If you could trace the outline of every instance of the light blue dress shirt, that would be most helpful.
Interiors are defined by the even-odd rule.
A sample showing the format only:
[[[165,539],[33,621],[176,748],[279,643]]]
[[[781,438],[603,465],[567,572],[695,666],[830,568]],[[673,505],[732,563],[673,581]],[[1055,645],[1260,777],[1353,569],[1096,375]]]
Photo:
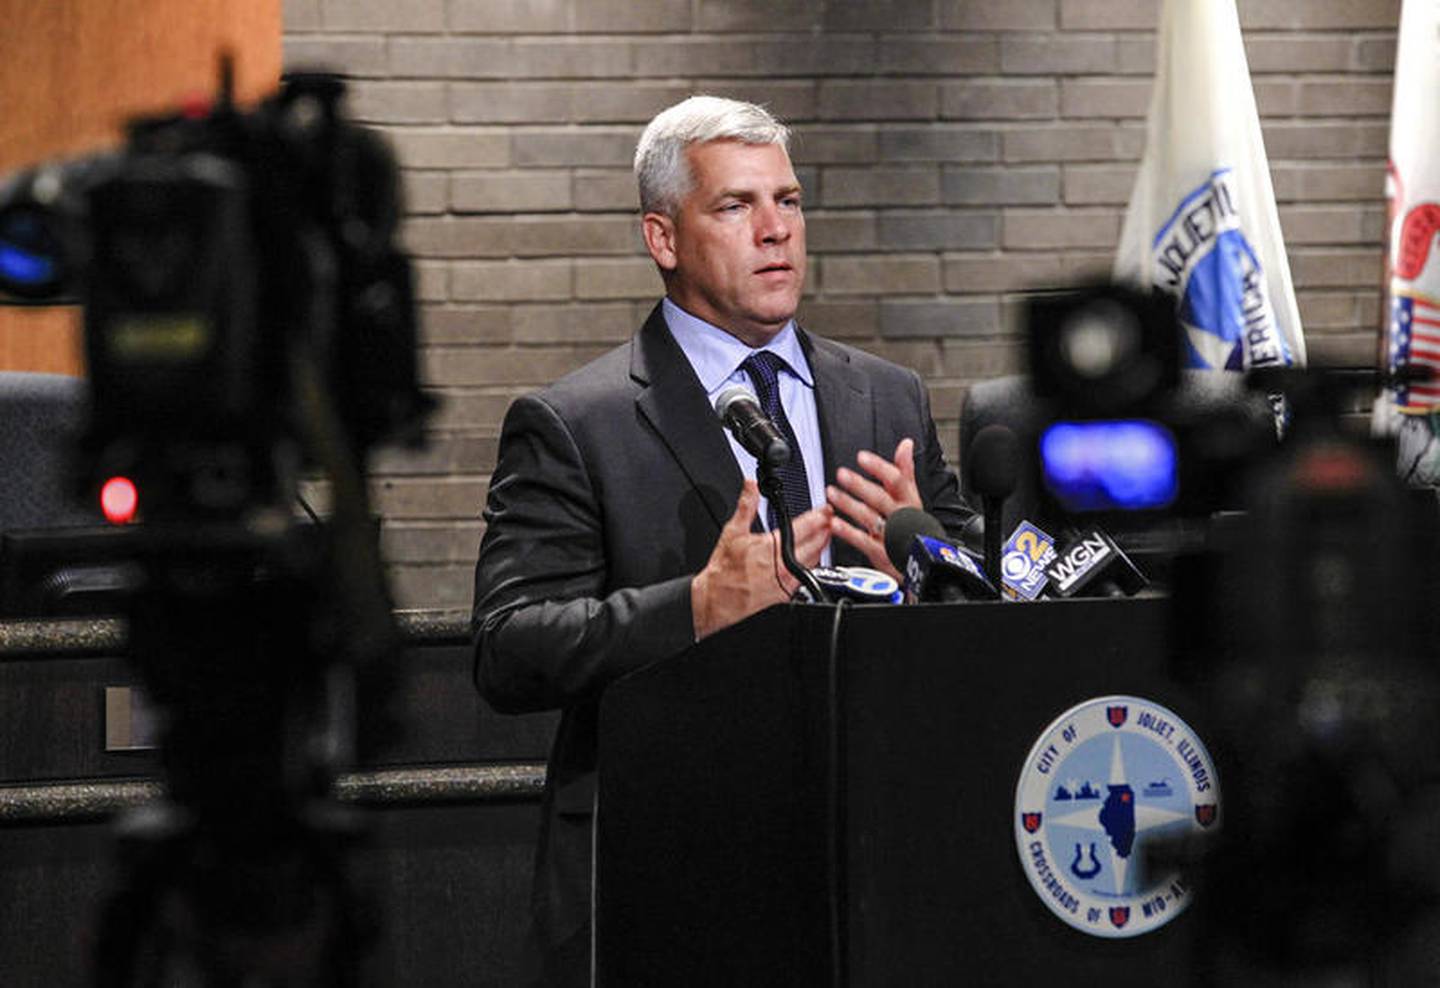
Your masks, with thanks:
[[[826,476],[814,392],[814,380],[792,320],[764,348],[781,356],[792,371],[780,373],[779,387],[781,403],[798,440],[805,463],[812,507],[825,504]],[[731,334],[685,311],[666,297],[662,303],[662,311],[670,331],[696,373],[711,405],[725,388],[739,383],[755,391],[756,385],[740,366],[755,350]],[[746,478],[756,479],[756,461],[726,429],[725,434],[737,463]],[[768,517],[767,501],[762,495],[758,513],[763,525]],[[822,565],[828,565],[830,554],[828,545],[823,554]]]

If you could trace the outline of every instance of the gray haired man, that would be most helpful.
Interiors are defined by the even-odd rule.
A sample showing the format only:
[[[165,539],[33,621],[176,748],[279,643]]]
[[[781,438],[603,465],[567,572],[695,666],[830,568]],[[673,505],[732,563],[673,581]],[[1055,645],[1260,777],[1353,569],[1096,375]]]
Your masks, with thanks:
[[[778,563],[778,539],[755,483],[755,462],[722,428],[711,407],[718,393],[736,382],[755,388],[798,450],[801,469],[784,493],[793,507],[796,552],[803,565],[852,563],[890,569],[883,547],[883,520],[900,506],[924,507],[957,535],[972,515],[942,457],[923,384],[915,373],[814,335],[795,324],[807,265],[802,191],[788,156],[789,131],[758,105],[699,95],[659,113],[640,137],[635,160],[645,244],[664,281],[666,294],[631,341],[537,393],[517,400],[507,414],[485,512],[487,525],[477,564],[474,615],[477,687],[498,710],[514,712],[559,708],[563,713],[548,768],[533,906],[538,984],[588,984],[591,958],[592,848],[599,707],[605,686],[629,672],[675,656],[700,639],[792,596],[795,583]]]

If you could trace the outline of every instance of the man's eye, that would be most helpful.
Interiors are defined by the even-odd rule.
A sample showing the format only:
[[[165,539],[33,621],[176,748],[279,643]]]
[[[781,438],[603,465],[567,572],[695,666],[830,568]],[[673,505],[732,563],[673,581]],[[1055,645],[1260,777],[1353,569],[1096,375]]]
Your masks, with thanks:
[[[743,203],[738,202],[726,203],[720,207],[720,211],[725,212],[737,212],[743,209]]]
[[[790,208],[799,209],[802,205],[802,200],[798,197],[786,197],[781,200],[782,204]]]

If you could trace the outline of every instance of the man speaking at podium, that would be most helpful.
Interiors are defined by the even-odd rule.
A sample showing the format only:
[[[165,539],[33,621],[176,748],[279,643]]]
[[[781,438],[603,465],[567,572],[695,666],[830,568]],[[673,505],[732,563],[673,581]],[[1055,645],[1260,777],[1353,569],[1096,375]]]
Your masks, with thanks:
[[[662,276],[667,294],[632,340],[541,392],[518,399],[507,412],[485,512],[487,527],[478,556],[474,613],[477,686],[500,712],[564,710],[548,767],[536,876],[533,941],[541,984],[589,984],[592,846],[600,691],[623,674],[680,653],[698,640],[792,595],[796,583],[780,564],[775,522],[755,487],[755,460],[730,438],[711,406],[718,393],[735,383],[750,386],[797,452],[783,477],[800,564],[864,564],[892,571],[883,547],[883,519],[900,506],[924,507],[957,536],[973,513],[962,500],[936,437],[925,388],[916,373],[802,331],[794,322],[806,272],[805,223],[799,186],[788,155],[788,130],[760,106],[704,96],[685,100],[654,117],[640,139],[635,158],[646,245]]]

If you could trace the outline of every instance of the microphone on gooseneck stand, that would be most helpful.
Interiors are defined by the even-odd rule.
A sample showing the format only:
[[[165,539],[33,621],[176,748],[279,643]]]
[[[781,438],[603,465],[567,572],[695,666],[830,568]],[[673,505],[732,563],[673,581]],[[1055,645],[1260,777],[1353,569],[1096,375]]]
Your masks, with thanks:
[[[984,519],[984,551],[985,571],[995,583],[995,597],[999,598],[1002,534],[1002,512],[1004,501],[1015,490],[1018,474],[1019,446],[1013,431],[999,423],[988,425],[978,431],[972,440],[967,459],[967,470],[972,486],[981,496]]]
[[[742,447],[760,463],[777,470],[790,460],[791,452],[789,445],[781,431],[764,412],[755,393],[742,384],[724,389],[715,400],[714,408],[717,414]]]
[[[920,509],[906,507],[897,510],[885,520],[885,544],[887,555],[895,567],[904,575],[906,600],[913,603],[966,601],[994,598],[995,591],[982,572],[972,553],[948,540],[945,530],[938,520]]]
[[[815,602],[828,603],[832,600],[812,573],[800,565],[794,554],[794,540],[792,524],[785,502],[783,480],[779,471],[790,459],[792,452],[781,431],[764,412],[754,392],[743,386],[738,385],[725,389],[716,399],[714,408],[722,422],[744,449],[756,458],[758,486],[775,511],[780,535],[781,562]]]

